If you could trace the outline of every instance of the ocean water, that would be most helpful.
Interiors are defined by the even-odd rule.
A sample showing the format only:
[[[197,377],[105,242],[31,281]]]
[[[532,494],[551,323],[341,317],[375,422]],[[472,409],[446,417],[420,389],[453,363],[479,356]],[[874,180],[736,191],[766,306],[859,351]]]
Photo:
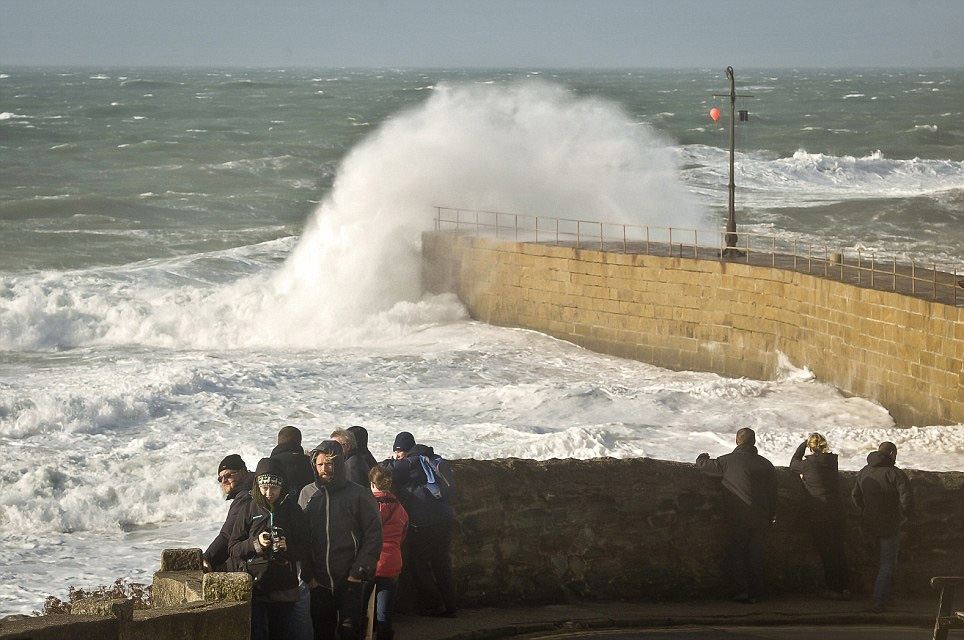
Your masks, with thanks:
[[[726,131],[706,116],[726,84],[719,71],[550,71],[0,69],[0,564],[0,614],[39,609],[45,594],[64,595],[68,585],[106,584],[121,576],[148,582],[163,546],[207,546],[227,510],[215,481],[216,464],[225,453],[240,452],[252,466],[270,450],[279,427],[294,423],[312,445],[338,426],[366,425],[376,457],[387,457],[395,432],[408,430],[450,458],[643,456],[689,461],[702,451],[724,453],[741,425],[757,428],[762,452],[781,465],[810,430],[825,433],[847,469],[856,469],[879,439],[896,441],[903,466],[935,470],[964,468],[964,425],[902,429],[874,402],[846,396],[788,361],[776,381],[757,381],[667,370],[590,352],[534,332],[493,327],[471,321],[454,296],[426,296],[419,287],[419,233],[432,227],[435,204],[678,227],[718,228],[726,197]],[[738,129],[738,212],[741,229],[964,267],[964,71],[737,71],[751,121]]]

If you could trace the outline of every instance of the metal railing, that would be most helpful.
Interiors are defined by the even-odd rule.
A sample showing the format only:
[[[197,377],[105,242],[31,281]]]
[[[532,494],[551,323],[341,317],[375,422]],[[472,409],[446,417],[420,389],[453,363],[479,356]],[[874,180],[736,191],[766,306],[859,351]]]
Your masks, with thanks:
[[[759,233],[738,232],[738,247],[726,248],[726,231],[623,224],[492,211],[436,206],[435,231],[489,236],[519,242],[531,242],[613,252],[727,261],[792,270],[878,290],[893,291],[956,306],[964,306],[964,269],[959,265],[940,264],[934,261],[899,261],[897,257],[856,249],[842,249]]]

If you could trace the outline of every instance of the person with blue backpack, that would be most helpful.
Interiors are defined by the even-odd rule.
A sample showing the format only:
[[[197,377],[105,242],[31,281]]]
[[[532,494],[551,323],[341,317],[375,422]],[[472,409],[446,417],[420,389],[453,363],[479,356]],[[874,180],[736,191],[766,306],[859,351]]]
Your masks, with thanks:
[[[394,440],[393,458],[385,461],[384,465],[391,469],[396,494],[409,516],[409,528],[405,566],[412,577],[421,614],[442,617],[454,617],[457,611],[455,591],[451,562],[451,545],[454,516],[451,500],[455,495],[454,478],[448,463],[430,447],[416,443],[413,434],[401,431]]]

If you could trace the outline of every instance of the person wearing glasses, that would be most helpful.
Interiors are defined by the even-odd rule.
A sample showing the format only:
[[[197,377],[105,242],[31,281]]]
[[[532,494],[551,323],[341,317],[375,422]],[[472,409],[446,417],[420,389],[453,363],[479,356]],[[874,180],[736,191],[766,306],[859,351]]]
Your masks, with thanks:
[[[237,454],[232,454],[225,457],[218,466],[217,479],[226,500],[231,501],[225,521],[220,531],[203,554],[204,571],[228,571],[227,562],[229,555],[229,544],[232,531],[239,514],[243,512],[251,498],[253,475],[246,467],[244,460]]]

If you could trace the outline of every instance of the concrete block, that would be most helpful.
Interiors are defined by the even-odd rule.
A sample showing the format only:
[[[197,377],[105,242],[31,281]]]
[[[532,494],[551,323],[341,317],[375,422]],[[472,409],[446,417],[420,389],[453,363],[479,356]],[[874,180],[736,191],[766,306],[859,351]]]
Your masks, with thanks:
[[[202,581],[203,573],[199,571],[159,571],[154,574],[152,585],[152,595],[155,607],[164,608],[176,607],[186,603],[202,601]]]
[[[228,573],[214,572],[204,574],[202,584],[202,596],[205,601],[236,602],[245,602],[251,599],[253,586],[252,577],[247,573]]]
[[[110,599],[92,597],[75,601],[71,605],[70,615],[101,617],[111,617],[123,621],[131,621],[133,617],[133,600],[124,598]]]
[[[202,550],[198,548],[186,548],[184,549],[163,549],[161,556],[160,572],[179,571],[201,571],[203,566]]]

